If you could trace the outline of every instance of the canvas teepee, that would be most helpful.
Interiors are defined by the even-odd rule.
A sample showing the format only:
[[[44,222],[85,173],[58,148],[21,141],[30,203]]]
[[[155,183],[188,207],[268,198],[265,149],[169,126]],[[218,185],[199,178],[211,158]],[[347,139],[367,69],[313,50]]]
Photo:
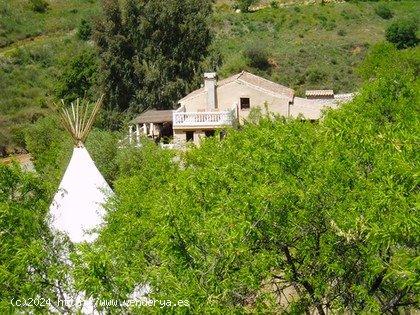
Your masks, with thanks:
[[[92,159],[83,144],[86,139],[102,103],[102,97],[92,107],[87,103],[81,104],[78,99],[75,105],[72,103],[70,108],[61,108],[60,115],[64,126],[74,139],[75,146],[73,152],[70,162],[66,170],[57,192],[50,207],[50,212],[52,220],[52,228],[67,234],[72,242],[76,243],[85,241],[89,242],[93,241],[97,236],[93,233],[89,233],[92,229],[96,228],[102,223],[104,212],[103,205],[112,193],[111,189],[95,165]]]

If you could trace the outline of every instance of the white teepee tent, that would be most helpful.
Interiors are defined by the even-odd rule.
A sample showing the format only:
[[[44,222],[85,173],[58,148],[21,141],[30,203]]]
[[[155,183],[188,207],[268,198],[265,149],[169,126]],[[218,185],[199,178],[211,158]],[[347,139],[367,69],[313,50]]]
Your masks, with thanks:
[[[70,109],[63,108],[60,113],[64,127],[69,131],[75,142],[75,147],[70,161],[50,208],[52,228],[67,234],[72,242],[76,243],[85,241],[89,242],[93,241],[96,237],[95,233],[91,233],[92,229],[99,227],[103,220],[104,211],[103,206],[107,199],[113,192],[95,165],[92,159],[83,144],[92,126],[94,120],[102,103],[101,97],[92,108],[89,104],[81,105],[78,99],[75,106],[72,102]]]

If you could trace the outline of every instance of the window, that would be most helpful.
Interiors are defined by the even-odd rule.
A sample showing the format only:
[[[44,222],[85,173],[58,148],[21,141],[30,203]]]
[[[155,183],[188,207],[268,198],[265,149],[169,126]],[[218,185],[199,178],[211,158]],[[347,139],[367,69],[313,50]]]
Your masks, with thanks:
[[[194,132],[192,131],[187,131],[186,134],[186,139],[187,143],[189,141],[193,141],[194,139]]]
[[[248,98],[240,98],[240,106],[241,110],[245,109],[249,109],[250,107],[250,99]]]
[[[206,130],[205,132],[205,136],[208,137],[213,137],[215,135],[215,131],[213,130]]]

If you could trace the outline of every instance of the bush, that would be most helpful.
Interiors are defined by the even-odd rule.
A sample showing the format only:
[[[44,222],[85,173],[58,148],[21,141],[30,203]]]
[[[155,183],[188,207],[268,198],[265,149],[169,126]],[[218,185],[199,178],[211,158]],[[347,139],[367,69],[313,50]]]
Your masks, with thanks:
[[[384,4],[379,4],[375,9],[375,13],[380,17],[387,20],[387,19],[391,19],[393,17],[393,13],[389,8],[389,7]]]
[[[35,169],[40,176],[48,180],[48,183],[55,187],[57,186],[69,160],[73,144],[69,135],[62,128],[58,117],[54,115],[47,116],[49,117],[42,118],[25,130],[25,140],[27,149],[31,154],[34,160]]]
[[[337,31],[337,34],[340,36],[345,36],[347,34],[345,30],[341,29]]]
[[[394,44],[395,44],[398,49],[402,49],[416,46],[418,40],[416,36],[417,26],[415,19],[401,19],[394,22],[387,28],[386,33],[386,40]]]
[[[241,10],[241,12],[249,12],[250,6],[258,2],[256,1],[258,0],[237,0],[236,3],[235,7]]]
[[[269,56],[266,50],[260,47],[250,47],[252,48],[248,48],[245,52],[245,56],[248,60],[250,66],[257,69],[264,70],[268,69],[270,66],[270,64],[268,60]]]
[[[278,8],[278,2],[275,0],[271,1],[270,4],[271,8]]]
[[[88,40],[89,40],[92,34],[92,28],[90,22],[84,19],[82,19],[78,27],[77,35],[79,39],[87,41]]]
[[[86,142],[86,146],[94,161],[99,170],[104,177],[108,183],[112,183],[115,179],[118,173],[117,156],[119,151],[118,146],[118,140],[124,136],[117,132],[112,132],[103,130],[95,129],[90,134]]]
[[[318,84],[326,77],[326,73],[320,69],[316,68],[309,68],[306,73],[307,81],[312,84]]]
[[[49,7],[49,3],[47,1],[43,0],[30,0],[30,4],[31,8],[34,12],[43,13],[47,11]]]

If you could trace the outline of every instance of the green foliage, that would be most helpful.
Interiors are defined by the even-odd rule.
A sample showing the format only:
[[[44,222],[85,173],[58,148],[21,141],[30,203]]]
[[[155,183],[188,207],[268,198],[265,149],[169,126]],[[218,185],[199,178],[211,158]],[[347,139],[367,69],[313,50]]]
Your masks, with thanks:
[[[320,124],[262,116],[258,121],[250,121],[240,130],[230,130],[223,142],[215,138],[206,139],[199,148],[194,148],[175,159],[171,153],[146,144],[142,149],[129,149],[121,154],[121,161],[126,164],[115,184],[116,198],[110,204],[105,226],[96,244],[86,247],[75,272],[79,286],[94,298],[127,297],[136,287],[149,283],[154,289],[149,297],[174,301],[189,300],[191,307],[187,310],[177,308],[169,311],[184,313],[280,313],[286,311],[300,313],[316,310],[320,313],[397,313],[403,311],[403,305],[413,308],[418,290],[419,276],[418,245],[420,241],[418,213],[416,206],[418,200],[416,172],[420,158],[417,137],[420,131],[418,104],[418,84],[415,77],[417,55],[399,51],[388,45],[375,50],[368,59],[365,70],[370,75],[354,101],[326,114]],[[293,295],[291,303],[279,304],[283,293]]]
[[[244,55],[247,59],[251,67],[262,70],[266,70],[270,68],[269,57],[269,56],[266,50],[259,46],[252,46],[245,50]]]
[[[2,235],[0,239],[0,311],[7,314],[12,308],[10,300],[17,297],[34,297],[30,294],[38,293],[40,283],[34,281],[38,276],[27,271],[33,266],[39,266],[42,261],[45,254],[42,244],[42,240],[43,230],[46,228],[44,218],[47,207],[46,200],[46,194],[42,187],[41,182],[33,176],[22,173],[17,165],[9,168],[0,164],[0,230]]]
[[[38,41],[47,39],[51,37],[64,36],[79,25],[81,19],[89,20],[98,13],[99,5],[98,1],[70,0],[60,0],[48,1],[52,5],[42,15],[30,9],[30,0],[1,0],[0,3],[0,48],[15,44],[16,46],[12,47],[8,47],[8,50],[17,46],[32,44],[32,40]]]
[[[81,40],[85,40],[85,41],[90,39],[92,34],[92,27],[90,22],[84,19],[82,19],[78,27],[77,34],[77,35]]]
[[[94,51],[88,43],[77,40],[70,31],[76,28],[81,19],[90,20],[99,8],[97,1],[92,2],[83,0],[55,0],[51,5],[50,9],[41,15],[29,9],[28,0],[20,0],[8,1],[0,0],[0,89],[2,93],[0,100],[0,147],[6,148],[8,152],[21,151],[25,147],[22,138],[23,130],[39,118],[49,114],[48,105],[51,101],[50,96],[55,95],[62,86],[57,80],[62,72],[80,51],[87,50]],[[93,89],[86,92],[93,95]],[[83,96],[85,91],[78,95]]]
[[[308,69],[306,73],[307,80],[312,84],[316,84],[323,80],[323,79],[325,76],[325,72],[321,71],[323,70],[316,67],[312,67]]]
[[[64,307],[60,307],[56,303],[59,294],[59,290],[66,291],[68,280],[67,276],[68,266],[62,259],[62,249],[66,248],[66,241],[58,237],[53,239],[47,224],[47,214],[50,196],[42,180],[35,175],[21,171],[18,165],[8,167],[0,164],[0,304],[0,314],[12,314],[20,312],[41,314],[50,312],[54,310],[60,313],[67,311]],[[20,299],[21,306],[15,306]],[[29,299],[38,299],[36,302]],[[24,305],[25,299],[28,305]]]
[[[74,145],[72,140],[61,124],[58,118],[54,114],[37,121],[34,125],[27,129],[25,133],[26,146],[32,155],[37,172],[42,176],[49,185],[51,191],[55,191],[56,187],[59,183],[71,156],[72,150]],[[110,184],[119,175],[119,166],[117,158],[119,150],[119,146],[118,141],[124,136],[120,133],[94,129],[90,133],[87,139],[86,146],[101,173]]]
[[[277,9],[268,7],[257,10],[251,14],[238,14],[231,12],[215,12],[215,18],[214,27],[217,32],[213,44],[213,49],[221,54],[223,62],[218,71],[220,77],[227,77],[243,70],[248,70],[268,79],[293,88],[301,97],[307,89],[334,89],[336,93],[344,93],[354,91],[359,87],[362,81],[354,70],[362,61],[369,47],[382,40],[388,22],[378,17],[374,11],[376,4],[367,1],[359,3],[345,3],[323,6],[319,5],[283,6]],[[248,61],[243,52],[256,43],[264,49],[270,57],[271,66],[265,70],[257,70],[249,65]],[[420,9],[420,1],[391,1],[386,3],[396,18],[412,15]],[[315,83],[307,79],[306,72],[313,67],[321,69],[322,75]],[[331,59],[337,60],[334,64],[330,63]],[[370,27],[366,33],[366,25]]]
[[[403,18],[405,19],[399,19],[394,22],[387,28],[386,33],[386,39],[390,42],[395,44],[399,49],[403,49],[409,47],[413,47],[417,45],[418,39],[416,35],[417,29],[417,23],[415,19],[409,19]]]
[[[94,129],[90,133],[88,138],[86,144],[87,149],[91,155],[97,167],[108,183],[112,183],[116,178],[118,174],[119,170],[118,166],[117,157],[119,150],[119,145],[118,141],[126,135],[116,132],[112,132],[101,130]]]
[[[221,10],[227,6],[217,3],[212,28],[216,34],[214,44],[210,47],[217,59],[200,65],[201,69],[197,68],[194,82],[185,90],[174,88],[182,96],[202,83],[201,75],[203,71],[213,69],[218,71],[220,77],[226,77],[244,70],[250,70],[269,79],[293,88],[301,95],[306,89],[319,88],[333,88],[337,92],[345,92],[354,91],[360,84],[361,80],[353,70],[363,59],[368,47],[383,38],[383,32],[387,25],[385,21],[377,18],[372,3],[343,3],[338,6],[287,6],[280,9],[264,8],[249,14],[236,14],[229,10]],[[90,0],[54,0],[51,4],[50,9],[41,15],[29,9],[28,0],[0,1],[0,89],[2,93],[0,100],[0,146],[8,151],[22,150],[21,130],[49,113],[47,104],[51,101],[49,95],[56,96],[62,86],[62,82],[57,83],[67,65],[83,50],[94,51],[88,42],[76,40],[72,30],[77,29],[81,20],[92,21],[100,12],[100,1]],[[243,53],[253,43],[259,43],[269,55],[271,67],[266,70],[260,70],[250,67]],[[409,15],[419,10],[420,1],[393,1],[386,4],[397,18]],[[125,115],[112,110],[109,115],[102,112],[101,127],[117,129],[122,127]],[[307,80],[305,72],[315,64],[325,73],[315,86]],[[122,77],[131,71],[119,70],[118,65],[123,63],[116,62],[114,74],[118,73]],[[144,99],[137,98],[134,102],[135,112],[144,103]],[[325,16],[327,22],[324,27],[314,13]],[[158,83],[149,89],[154,93],[161,89],[162,84]],[[87,94],[98,95],[94,86]],[[85,90],[72,95],[83,97]],[[134,63],[129,60],[126,67],[131,67]],[[334,22],[337,29],[331,29],[334,25],[329,22]],[[366,34],[366,24],[370,31]],[[147,78],[156,78],[156,74]],[[342,31],[347,33],[341,37]],[[153,104],[160,103],[152,100]],[[336,61],[333,65],[330,60]]]
[[[64,131],[59,120],[56,116],[51,115],[41,119],[39,119],[37,123],[27,129],[25,136],[26,146],[33,157],[36,170],[46,181],[50,185],[51,191],[55,191],[60,181],[71,154],[71,149],[73,146],[70,136]]]
[[[49,7],[49,3],[45,0],[29,0],[31,9],[35,12],[42,13],[46,12],[47,11]]]
[[[345,36],[347,33],[345,30],[341,29],[337,31],[337,34],[340,36]]]
[[[270,0],[270,4],[271,8],[278,8],[278,1],[276,0],[272,0],[271,2]]]
[[[387,20],[392,18],[393,17],[393,13],[388,6],[382,3],[377,6],[376,5],[375,12],[376,14],[383,19],[385,19]]]
[[[97,82],[98,70],[99,66],[96,52],[92,47],[87,47],[81,50],[70,59],[67,57],[61,61],[61,73],[57,79],[56,92],[57,97],[64,99],[67,101],[72,101],[81,96],[92,100],[97,97],[97,93],[95,89]]]
[[[207,55],[211,37],[208,23],[212,12],[212,1],[189,0],[185,1],[170,0],[148,1],[127,1],[122,4],[117,0],[103,1],[103,14],[102,21],[95,26],[96,34],[95,39],[100,50],[102,88],[106,98],[105,102],[109,108],[122,111],[130,108],[137,112],[147,108],[172,108],[175,102],[192,89],[196,87],[201,80],[202,70],[200,65]]]
[[[257,0],[236,0],[236,7],[243,12],[249,12],[251,6],[257,3],[259,1]]]

